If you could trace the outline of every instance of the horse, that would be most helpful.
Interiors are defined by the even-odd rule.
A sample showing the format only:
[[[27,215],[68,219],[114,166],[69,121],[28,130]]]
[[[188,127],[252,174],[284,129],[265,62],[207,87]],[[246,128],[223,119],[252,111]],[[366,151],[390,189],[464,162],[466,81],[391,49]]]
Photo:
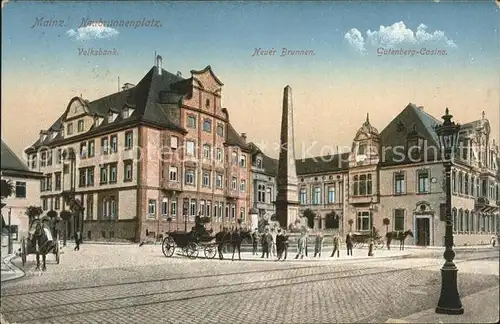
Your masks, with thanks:
[[[220,260],[223,260],[223,256],[222,249],[225,244],[229,244],[233,247],[232,260],[233,262],[236,249],[238,250],[238,257],[241,261],[241,255],[240,253],[242,241],[246,239],[252,240],[252,236],[250,231],[241,229],[229,231],[222,231],[217,233],[215,237],[219,256]]]
[[[49,235],[52,235],[49,227],[40,220],[34,220],[30,227],[29,233],[28,242],[31,243],[31,247],[35,249],[37,265],[35,270],[40,270],[40,255],[42,255],[42,260],[43,262],[42,267],[42,271],[46,271],[46,256],[49,251],[51,246],[50,242],[52,239],[47,236],[47,232],[49,232]]]
[[[408,230],[403,232],[401,231],[397,231],[389,232],[386,234],[387,242],[387,247],[390,251],[390,245],[392,240],[395,239],[400,241],[400,250],[404,250],[404,245],[405,239],[409,236],[414,237],[412,230]]]

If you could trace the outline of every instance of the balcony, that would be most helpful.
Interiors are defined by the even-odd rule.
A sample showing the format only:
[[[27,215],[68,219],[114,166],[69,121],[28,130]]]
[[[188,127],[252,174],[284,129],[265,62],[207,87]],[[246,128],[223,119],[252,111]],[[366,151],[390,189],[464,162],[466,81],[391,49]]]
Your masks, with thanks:
[[[226,189],[225,196],[226,194],[226,197],[230,198],[235,199],[239,197],[239,193],[238,190]]]
[[[164,179],[162,185],[162,189],[169,191],[182,191],[182,186],[180,182],[181,181],[171,181],[167,179]]]
[[[378,197],[376,195],[372,195],[356,196],[350,195],[349,198],[349,203],[352,204],[361,204],[378,203],[379,201]]]
[[[496,212],[499,210],[500,202],[500,201],[491,200],[486,197],[479,197],[475,199],[475,209],[479,211],[488,213],[492,212]]]

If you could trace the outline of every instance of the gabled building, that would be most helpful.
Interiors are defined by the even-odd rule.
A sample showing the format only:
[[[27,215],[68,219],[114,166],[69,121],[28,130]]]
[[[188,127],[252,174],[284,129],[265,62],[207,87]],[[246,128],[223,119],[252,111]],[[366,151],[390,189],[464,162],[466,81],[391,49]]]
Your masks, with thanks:
[[[434,127],[443,123],[429,114],[423,108],[410,103],[380,133],[371,124],[368,117],[355,134],[350,152],[296,160],[297,174],[299,178],[299,199],[302,213],[308,217],[310,228],[338,231],[344,234],[348,231],[367,232],[374,226],[385,234],[384,219],[389,219],[389,231],[403,231],[411,229],[415,236],[412,243],[422,245],[442,245],[445,230],[444,215],[445,192],[444,183],[444,167],[440,155],[439,141]],[[456,245],[489,243],[492,234],[500,232],[499,199],[499,189],[500,181],[498,148],[491,136],[490,124],[483,114],[481,119],[462,125],[459,138],[461,146],[454,161],[452,173],[452,199],[455,239]],[[254,157],[263,156],[261,152],[254,150]],[[254,189],[254,206],[259,197]],[[276,164],[277,160],[266,157]],[[256,169],[252,168],[255,180]],[[276,171],[269,169],[268,174]]]
[[[17,229],[17,235],[14,235],[13,238],[20,238],[27,235],[29,224],[28,216],[25,213],[28,206],[41,206],[40,193],[40,179],[44,176],[40,173],[31,171],[26,165],[7,145],[2,138],[1,145],[1,179],[11,183],[14,188],[14,192],[11,196],[6,198],[3,202],[1,211],[2,217],[2,224],[8,225],[8,217],[9,213],[12,227],[15,234]]]
[[[246,222],[250,202],[250,149],[244,136],[239,135],[230,123],[228,110],[221,105],[223,83],[216,77],[210,66],[202,70],[192,70],[190,78],[185,79],[162,68],[162,59],[158,55],[156,65],[135,85],[128,83],[119,92],[91,101],[78,97],[72,98],[58,120],[46,130],[41,131],[38,139],[26,152],[31,170],[43,172],[45,176],[41,183],[43,209],[60,211],[68,207],[71,197],[82,204],[85,209],[82,221],[75,218],[68,226],[69,231],[80,229],[84,237],[91,240],[117,238],[141,240],[147,236],[154,237],[171,230],[191,230],[196,215],[213,217],[212,225],[216,231],[223,226],[234,226],[239,218]]]

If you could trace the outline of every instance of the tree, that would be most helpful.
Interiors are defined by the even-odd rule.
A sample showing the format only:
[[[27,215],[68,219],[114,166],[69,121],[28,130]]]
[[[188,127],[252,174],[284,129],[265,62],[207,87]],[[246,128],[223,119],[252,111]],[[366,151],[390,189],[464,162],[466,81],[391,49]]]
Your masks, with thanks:
[[[350,227],[350,231],[352,232],[352,226],[354,222],[353,219],[349,219],[348,222],[348,223]]]
[[[35,206],[33,205],[28,207],[27,206],[25,214],[27,215],[29,219],[29,223],[31,224],[34,218],[43,214],[43,209],[39,206]]]
[[[58,215],[57,211],[53,210],[52,210],[48,212],[47,211],[47,215],[52,221],[56,219]]]
[[[316,216],[314,212],[312,210],[308,209],[306,209],[303,214],[303,216],[307,218],[307,226],[310,228],[314,228],[314,220]]]
[[[3,179],[1,181],[1,198],[2,200],[10,196],[14,193],[15,189],[13,184],[12,181]]]
[[[386,233],[390,232],[388,231],[388,227],[390,224],[390,219],[388,218],[384,218],[383,221],[383,225],[387,226],[386,227]]]

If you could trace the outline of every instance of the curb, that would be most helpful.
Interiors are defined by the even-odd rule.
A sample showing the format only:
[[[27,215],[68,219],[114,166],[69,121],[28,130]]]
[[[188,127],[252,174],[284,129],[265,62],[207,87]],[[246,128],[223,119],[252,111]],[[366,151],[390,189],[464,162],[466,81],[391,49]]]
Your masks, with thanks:
[[[7,256],[1,261],[15,274],[11,277],[6,279],[2,278],[1,281],[2,283],[18,279],[23,277],[26,275],[24,271],[13,264],[12,264],[11,260],[18,256],[14,255],[16,254],[12,254]]]

